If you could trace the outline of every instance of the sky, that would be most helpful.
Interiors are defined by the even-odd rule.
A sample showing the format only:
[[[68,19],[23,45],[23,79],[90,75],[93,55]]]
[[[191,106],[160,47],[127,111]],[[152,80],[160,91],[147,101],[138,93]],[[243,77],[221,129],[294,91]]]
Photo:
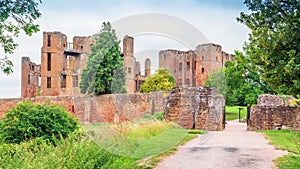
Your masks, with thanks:
[[[159,50],[168,49],[188,50],[196,48],[196,44],[200,44],[208,42],[218,44],[222,46],[223,51],[233,54],[235,50],[242,50],[243,44],[248,38],[249,31],[246,26],[236,21],[241,11],[246,13],[247,9],[242,0],[147,0],[63,0],[45,0],[39,6],[42,16],[36,21],[40,26],[40,31],[32,36],[25,36],[23,32],[19,37],[15,39],[19,46],[12,55],[8,55],[0,51],[0,59],[6,55],[14,62],[13,74],[7,76],[0,71],[0,98],[15,98],[20,97],[21,89],[21,56],[29,56],[33,62],[40,64],[40,59],[42,43],[42,33],[45,31],[59,31],[65,34],[71,43],[73,36],[89,36],[99,32],[101,28],[101,24],[105,21],[111,22],[117,33],[122,31],[135,38],[135,56],[142,64],[147,57],[156,62]],[[146,32],[136,32],[143,27],[147,28]],[[157,66],[157,62],[152,64],[153,68]],[[118,39],[122,39],[122,34]]]

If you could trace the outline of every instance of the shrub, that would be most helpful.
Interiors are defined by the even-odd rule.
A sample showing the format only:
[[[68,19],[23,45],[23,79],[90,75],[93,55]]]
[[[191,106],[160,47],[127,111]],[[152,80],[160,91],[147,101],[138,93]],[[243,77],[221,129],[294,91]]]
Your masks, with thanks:
[[[163,121],[164,119],[164,112],[162,111],[161,111],[154,113],[153,116],[155,119]]]
[[[73,117],[68,113],[66,112],[64,108],[56,105],[51,105],[48,103],[42,105],[40,104],[34,104],[28,100],[24,102],[20,103],[8,111],[3,119],[0,123],[0,138],[6,143],[18,143],[34,138],[40,137],[49,141],[54,142],[61,138],[66,138],[68,134],[79,128],[77,119]]]

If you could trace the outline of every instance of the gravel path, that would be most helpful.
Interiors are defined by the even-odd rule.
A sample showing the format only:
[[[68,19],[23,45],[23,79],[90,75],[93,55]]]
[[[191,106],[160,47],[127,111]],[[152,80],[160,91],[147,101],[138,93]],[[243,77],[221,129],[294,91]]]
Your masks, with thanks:
[[[262,133],[252,132],[246,131],[246,124],[240,123],[237,121],[228,121],[224,131],[209,132],[196,138],[182,146],[179,147],[177,152],[173,155],[168,157],[157,166],[156,169],[237,169],[235,168],[244,169],[269,169],[275,166],[272,160],[273,160],[280,156],[287,154],[288,152],[279,150],[275,150],[274,146],[268,144],[268,141],[264,137]]]

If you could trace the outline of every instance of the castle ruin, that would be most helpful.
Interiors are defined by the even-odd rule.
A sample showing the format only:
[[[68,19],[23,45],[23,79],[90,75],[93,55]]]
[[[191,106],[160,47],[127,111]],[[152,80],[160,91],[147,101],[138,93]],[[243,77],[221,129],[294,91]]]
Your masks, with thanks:
[[[41,96],[79,96],[81,95],[79,86],[83,69],[86,67],[89,55],[91,52],[91,47],[95,42],[96,35],[85,37],[75,36],[72,43],[67,41],[67,36],[60,32],[43,32],[43,45],[41,49],[41,64],[39,65],[30,61],[30,57],[22,57],[21,98],[27,98]],[[177,87],[190,87],[203,86],[208,75],[218,70],[223,67],[226,61],[232,61],[232,55],[223,52],[221,45],[209,44],[204,44],[196,47],[196,50],[180,51],[171,49],[159,51],[159,67],[167,68],[174,76],[176,81]],[[151,61],[148,57],[145,61],[145,75],[141,75],[141,66],[134,56],[134,38],[126,35],[123,40],[123,53],[125,78],[125,82],[127,93],[138,93],[141,85],[150,74]]]
[[[225,61],[233,61],[233,55],[227,53],[223,51],[221,46],[215,44],[209,43],[211,44],[206,44],[198,45],[195,50],[184,51],[180,51],[171,49],[167,50],[163,50],[159,52],[159,67],[163,67],[166,68],[173,74],[178,87],[192,87],[203,86],[209,75],[210,74],[219,70],[225,66]]]

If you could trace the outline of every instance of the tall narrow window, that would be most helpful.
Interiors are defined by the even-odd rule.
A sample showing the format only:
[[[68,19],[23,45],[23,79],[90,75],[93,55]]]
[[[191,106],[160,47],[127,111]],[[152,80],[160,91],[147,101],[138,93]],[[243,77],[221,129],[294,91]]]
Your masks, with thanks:
[[[195,71],[196,67],[197,61],[194,61],[193,68]]]
[[[30,75],[28,75],[28,84],[30,84]]]
[[[51,53],[47,53],[47,70],[50,71],[51,71]]]
[[[187,62],[187,71],[189,71],[190,67],[190,62]]]
[[[47,43],[48,41],[47,46],[50,47],[51,45],[51,34],[47,34]]]
[[[202,56],[202,61],[204,61],[204,56]]]
[[[47,88],[51,88],[51,77],[47,77]]]
[[[182,80],[180,79],[178,81],[180,87],[182,84]]]
[[[61,78],[61,88],[66,88],[66,75],[62,75]]]
[[[182,71],[182,63],[179,63],[179,71]]]
[[[128,67],[128,74],[131,74],[131,67]]]
[[[73,78],[73,87],[78,87],[78,75],[74,75]]]
[[[189,83],[189,79],[186,79],[186,85],[189,86],[190,82]]]
[[[204,74],[204,68],[202,68],[202,74]]]

